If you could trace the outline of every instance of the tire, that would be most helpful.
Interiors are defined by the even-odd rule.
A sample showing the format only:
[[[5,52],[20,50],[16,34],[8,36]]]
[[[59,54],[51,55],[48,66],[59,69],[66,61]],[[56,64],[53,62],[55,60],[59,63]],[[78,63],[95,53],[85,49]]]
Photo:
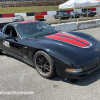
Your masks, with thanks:
[[[58,19],[56,17],[55,15],[55,19]]]
[[[69,17],[65,18],[68,19],[69,19]]]
[[[2,55],[1,49],[0,51],[0,55]]]
[[[22,20],[23,21],[25,21],[23,17]]]
[[[5,53],[1,48],[0,51],[0,55],[3,55]]]
[[[42,51],[37,51],[34,56],[33,60],[34,66],[39,74],[43,77],[46,78],[50,78],[54,76],[55,75],[55,71],[54,64],[52,59],[46,52]],[[47,66],[48,66],[48,67],[47,68]]]
[[[61,17],[59,17],[57,18],[61,20]]]

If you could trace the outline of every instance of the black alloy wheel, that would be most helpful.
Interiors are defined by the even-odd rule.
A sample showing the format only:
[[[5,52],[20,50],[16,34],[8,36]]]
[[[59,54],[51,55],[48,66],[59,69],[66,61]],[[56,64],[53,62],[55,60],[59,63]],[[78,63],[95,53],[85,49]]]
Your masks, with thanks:
[[[48,54],[43,51],[37,51],[34,56],[34,60],[33,58],[34,62],[34,66],[39,74],[43,77],[45,78],[49,78],[53,76],[54,76],[55,72],[54,65],[52,59]]]

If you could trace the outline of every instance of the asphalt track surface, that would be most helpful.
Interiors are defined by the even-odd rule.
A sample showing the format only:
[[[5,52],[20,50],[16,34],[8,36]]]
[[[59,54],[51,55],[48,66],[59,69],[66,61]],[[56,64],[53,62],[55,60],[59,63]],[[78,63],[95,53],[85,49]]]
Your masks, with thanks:
[[[12,22],[12,18],[0,18],[0,29],[6,24]],[[56,19],[52,16],[54,15],[45,15],[44,18],[45,21],[49,22],[53,23],[51,22],[56,22],[57,24],[58,20],[59,19]],[[24,17],[24,19],[25,21],[30,20],[35,20],[34,17],[35,16],[26,16],[28,17]],[[75,21],[75,19],[74,18],[70,19],[71,18],[63,20],[62,21],[68,20],[66,21]]]
[[[56,76],[50,79],[46,79],[41,77],[33,67],[26,64],[12,57],[5,55],[0,55],[0,100],[100,100],[100,69],[99,69],[92,73],[88,76],[82,79],[76,81],[75,83],[71,83],[69,79],[66,79],[62,77]],[[83,32],[89,34],[93,36],[99,40],[100,38],[100,27],[96,28],[94,28],[82,30],[79,30],[79,32]],[[35,92],[32,94],[20,94],[23,92]],[[19,95],[18,93],[19,91]],[[10,94],[7,94],[8,93]]]
[[[5,24],[10,23],[12,22],[12,18],[0,18],[0,30]],[[54,15],[45,15],[44,18],[46,21],[52,20],[56,20],[58,19],[54,19],[53,16]],[[24,17],[24,19],[25,21],[30,20],[35,20],[34,17],[35,16],[31,16],[27,17]]]

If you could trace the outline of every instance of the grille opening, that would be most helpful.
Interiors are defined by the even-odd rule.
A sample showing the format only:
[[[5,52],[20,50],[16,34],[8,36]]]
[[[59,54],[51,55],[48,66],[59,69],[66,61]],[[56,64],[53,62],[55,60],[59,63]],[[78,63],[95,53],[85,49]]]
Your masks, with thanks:
[[[88,74],[82,74],[84,75],[80,75],[79,77],[84,77]]]
[[[87,67],[83,68],[83,71],[86,71],[96,67],[100,65],[98,64],[94,64],[96,65],[86,66]]]

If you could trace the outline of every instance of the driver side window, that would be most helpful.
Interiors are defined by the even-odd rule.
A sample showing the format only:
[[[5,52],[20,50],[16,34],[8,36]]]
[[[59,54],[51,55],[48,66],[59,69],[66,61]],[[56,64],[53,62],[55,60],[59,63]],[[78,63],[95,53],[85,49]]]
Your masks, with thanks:
[[[14,37],[17,37],[17,35],[16,31],[13,26],[7,26],[6,30],[5,30],[4,34],[11,35]]]

